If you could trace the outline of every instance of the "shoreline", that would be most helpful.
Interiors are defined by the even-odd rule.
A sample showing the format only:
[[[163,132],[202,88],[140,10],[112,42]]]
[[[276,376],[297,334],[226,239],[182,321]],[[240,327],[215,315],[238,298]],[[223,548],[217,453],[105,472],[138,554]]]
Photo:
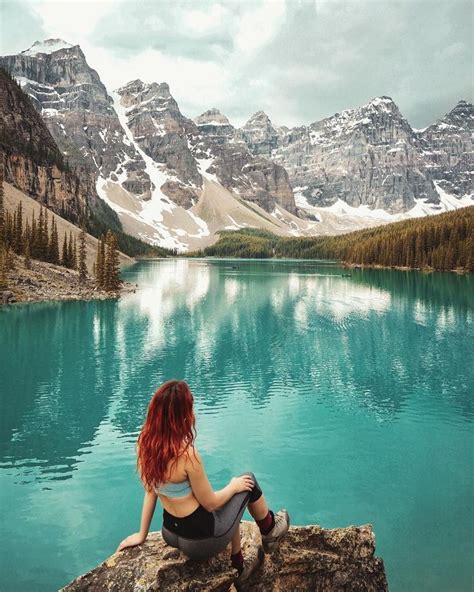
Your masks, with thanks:
[[[136,292],[137,285],[124,281],[119,291],[110,292],[98,289],[94,280],[90,275],[84,280],[79,279],[79,272],[71,269],[37,260],[31,260],[30,270],[26,268],[22,258],[15,256],[15,269],[7,273],[8,287],[0,292],[0,307],[18,304],[25,304],[41,302],[82,301],[117,299],[123,294]]]
[[[322,262],[335,264],[347,269],[374,269],[404,271],[413,271],[425,273],[455,273],[459,275],[470,275],[471,272],[461,268],[457,268],[448,270],[442,270],[429,267],[415,267],[399,266],[376,264],[368,264],[352,263],[336,259],[308,258],[278,257],[248,257],[228,256],[208,255],[196,256],[183,254],[175,257],[178,258],[201,259],[217,260],[254,261],[303,261]]]

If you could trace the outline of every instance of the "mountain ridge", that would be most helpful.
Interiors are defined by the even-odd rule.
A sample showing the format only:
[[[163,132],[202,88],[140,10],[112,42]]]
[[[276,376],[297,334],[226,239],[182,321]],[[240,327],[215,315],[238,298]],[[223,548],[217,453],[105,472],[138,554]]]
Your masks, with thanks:
[[[75,167],[83,168],[95,181],[97,194],[132,228],[135,235],[150,242],[187,250],[196,237],[208,242],[213,219],[201,219],[195,212],[204,192],[204,180],[220,185],[236,199],[261,208],[274,219],[286,220],[287,232],[325,234],[330,215],[338,221],[328,225],[336,232],[371,225],[400,218],[436,213],[464,205],[472,193],[473,183],[470,175],[472,138],[469,130],[459,125],[459,120],[472,115],[472,105],[464,101],[458,102],[457,122],[416,131],[410,126],[391,97],[381,95],[354,109],[347,109],[309,125],[292,128],[274,125],[266,113],[257,110],[241,128],[235,128],[224,114],[214,107],[191,119],[182,114],[166,82],[146,83],[136,78],[110,94],[96,71],[89,66],[80,46],[53,39],[35,43],[22,53],[0,58],[0,63],[9,69],[31,96],[62,152]]]

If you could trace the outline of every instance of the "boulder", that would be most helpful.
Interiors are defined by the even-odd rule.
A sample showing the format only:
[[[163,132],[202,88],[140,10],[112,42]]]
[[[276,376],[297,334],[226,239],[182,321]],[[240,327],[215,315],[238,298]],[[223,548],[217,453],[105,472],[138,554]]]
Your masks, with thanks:
[[[375,548],[375,538],[371,524],[360,526],[350,526],[346,528],[324,529],[316,525],[292,527],[277,549],[266,555],[263,564],[250,581],[248,587],[252,592],[283,591],[300,592],[332,592],[345,591],[383,592],[388,590],[383,560],[374,556]],[[160,532],[150,533],[144,544],[115,553],[100,565],[62,588],[61,592],[126,590],[130,592],[178,592],[188,591],[218,592],[235,589],[233,582],[236,572],[230,565],[230,548],[210,559],[198,562],[187,559],[180,551],[167,545],[163,540]],[[260,543],[260,534],[254,522],[242,521],[241,526],[243,554]]]
[[[13,293],[14,292],[8,291],[10,290],[6,290],[1,293],[1,304],[6,305],[11,304],[16,302],[16,299]]]

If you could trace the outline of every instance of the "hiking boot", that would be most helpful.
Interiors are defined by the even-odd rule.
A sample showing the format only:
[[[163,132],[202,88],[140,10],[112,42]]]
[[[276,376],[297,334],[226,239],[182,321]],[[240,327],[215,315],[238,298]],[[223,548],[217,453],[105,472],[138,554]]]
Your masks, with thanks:
[[[248,589],[248,581],[253,573],[257,570],[262,563],[264,558],[264,552],[262,546],[260,545],[251,549],[245,556],[243,570],[234,581],[234,585],[238,592],[244,591]]]
[[[277,547],[280,540],[288,531],[290,523],[289,515],[286,509],[283,509],[274,514],[274,518],[275,522],[274,526],[268,534],[261,536],[262,540],[263,548],[266,553],[273,551]]]

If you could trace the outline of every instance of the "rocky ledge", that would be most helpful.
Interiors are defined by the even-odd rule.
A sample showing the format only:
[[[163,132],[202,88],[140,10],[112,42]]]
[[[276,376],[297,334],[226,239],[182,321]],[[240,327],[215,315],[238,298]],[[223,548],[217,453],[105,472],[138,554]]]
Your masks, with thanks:
[[[333,529],[324,529],[314,525],[300,527],[290,527],[289,533],[273,553],[265,555],[264,563],[249,583],[248,589],[254,592],[281,591],[302,592],[347,592],[351,591],[383,592],[388,590],[383,560],[374,556],[375,548],[375,538],[371,525],[355,526]],[[165,544],[159,531],[150,534],[144,544],[116,553],[94,569],[76,579],[59,592],[89,591],[100,592],[125,590],[131,592],[181,592],[188,591],[218,592],[235,589],[233,582],[236,572],[230,566],[229,549],[209,560],[198,562],[189,560],[177,550]],[[260,537],[256,524],[243,520],[241,527],[244,557],[250,547],[259,544]]]
[[[29,269],[26,267],[22,257],[14,256],[15,262],[14,269],[8,272],[7,279],[8,288],[0,293],[0,306],[20,302],[54,301],[61,300],[88,300],[118,298],[121,294],[136,291],[136,285],[124,282],[118,292],[107,292],[96,287],[94,279],[90,276],[84,280],[80,280],[78,271],[32,259]]]

